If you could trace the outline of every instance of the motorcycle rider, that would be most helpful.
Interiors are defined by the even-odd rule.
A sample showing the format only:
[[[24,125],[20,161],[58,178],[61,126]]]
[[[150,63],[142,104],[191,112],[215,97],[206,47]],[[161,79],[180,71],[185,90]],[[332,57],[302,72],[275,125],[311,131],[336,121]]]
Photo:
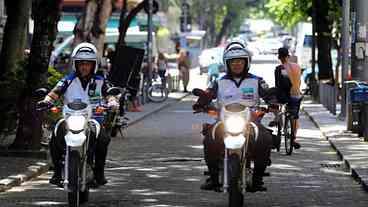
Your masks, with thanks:
[[[246,101],[251,99],[259,104],[260,97],[266,97],[268,87],[263,79],[252,74],[249,71],[251,60],[251,52],[245,48],[243,44],[239,42],[231,42],[225,49],[223,56],[223,60],[225,65],[226,75],[211,85],[206,91],[206,96],[200,97],[193,107],[195,111],[208,104],[214,99],[217,99],[218,104],[228,103],[234,101]],[[218,181],[219,173],[219,164],[223,158],[224,154],[224,145],[223,141],[224,133],[224,126],[217,127],[215,134],[215,138],[212,138],[212,129],[214,125],[206,124],[202,132],[205,137],[203,141],[204,149],[204,155],[210,178],[207,179],[205,183],[201,185],[201,189],[206,190],[211,190],[220,191],[220,186]],[[256,121],[259,130],[259,137],[255,143],[255,147],[252,153],[255,159],[255,163],[252,189],[246,189],[251,192],[268,190],[263,185],[263,178],[267,165],[271,165],[270,158],[270,153],[272,145],[272,137],[270,132],[264,127]],[[256,120],[256,109],[254,105],[252,108],[252,121]],[[243,91],[250,88],[253,92],[249,96],[249,89],[246,96]]]
[[[114,97],[105,95],[109,86],[108,82],[101,76],[94,74],[97,72],[98,66],[97,50],[93,44],[85,42],[76,46],[71,55],[72,67],[73,72],[61,79],[53,89],[47,95],[42,102],[46,103],[55,101],[61,98],[63,99],[63,104],[67,104],[75,99],[80,99],[84,102],[90,103],[93,106],[99,104],[104,97],[108,98],[108,106],[117,107],[117,101]],[[89,149],[94,151],[87,152],[89,155],[94,153],[95,157],[94,176],[94,180],[90,184],[95,187],[106,184],[107,181],[104,175],[104,169],[110,137],[105,132],[102,126],[99,136],[96,138],[96,130],[94,126],[90,126],[91,133],[90,136],[91,137],[90,141],[93,147]],[[52,184],[60,186],[62,185],[62,166],[63,154],[65,154],[65,142],[64,137],[66,133],[65,122],[63,122],[59,127],[56,134],[52,133],[52,137],[49,144],[52,160],[54,167],[54,173],[52,177],[49,181]],[[95,119],[100,122],[99,117],[94,116]],[[93,159],[93,156],[88,156],[88,159]]]

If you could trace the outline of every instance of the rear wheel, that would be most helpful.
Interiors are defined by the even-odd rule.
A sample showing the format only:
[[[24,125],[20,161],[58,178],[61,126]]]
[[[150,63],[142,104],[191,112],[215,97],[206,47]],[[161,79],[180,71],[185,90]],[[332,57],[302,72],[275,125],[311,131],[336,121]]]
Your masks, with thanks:
[[[290,116],[286,116],[284,124],[284,137],[286,153],[287,155],[291,155],[293,150],[293,149],[294,131],[291,117]]]
[[[230,155],[228,160],[229,164],[228,172],[229,180],[229,193],[228,191],[229,197],[229,207],[242,207],[243,205],[243,195],[241,192],[240,184],[239,181],[241,177],[241,170],[240,159],[238,155],[234,154],[233,154],[231,155]]]

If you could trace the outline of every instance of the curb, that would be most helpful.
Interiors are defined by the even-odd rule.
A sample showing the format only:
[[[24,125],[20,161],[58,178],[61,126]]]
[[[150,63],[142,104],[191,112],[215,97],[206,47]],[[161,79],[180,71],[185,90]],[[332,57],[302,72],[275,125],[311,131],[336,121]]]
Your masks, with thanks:
[[[49,164],[47,163],[42,162],[38,162],[34,164],[29,166],[27,170],[23,173],[21,174],[8,176],[7,178],[0,180],[0,192],[3,192],[12,188],[13,187],[18,186],[24,182],[34,178],[48,171],[49,167]]]
[[[0,192],[3,192],[20,185],[24,182],[32,179],[48,171],[50,166],[50,164],[49,163],[41,162],[37,162],[36,164],[30,165],[24,173],[16,175],[11,175],[6,178],[0,180]],[[192,94],[188,93],[188,94],[184,94],[182,97],[176,98],[161,105],[152,111],[146,113],[134,120],[128,124],[128,127],[133,125],[137,123],[147,117],[162,110],[167,107],[182,100]],[[12,153],[9,153],[8,156],[12,156]]]
[[[367,191],[368,191],[368,183],[365,182],[365,178],[364,180],[360,174],[359,176],[358,170],[353,167],[352,166],[347,158],[346,160],[343,154],[338,148],[332,140],[330,140],[330,137],[326,135],[326,133],[322,131],[318,123],[304,108],[305,107],[301,107],[301,109],[308,117],[313,123],[321,132],[324,138],[328,141],[330,145],[336,152],[339,158],[342,160],[349,170],[351,170],[351,177],[352,177],[361,184],[363,188]]]

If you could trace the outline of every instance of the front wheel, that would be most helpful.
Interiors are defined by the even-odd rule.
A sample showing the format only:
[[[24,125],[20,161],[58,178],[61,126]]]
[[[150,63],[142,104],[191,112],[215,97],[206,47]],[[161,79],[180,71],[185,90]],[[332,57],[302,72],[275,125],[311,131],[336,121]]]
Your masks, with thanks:
[[[239,156],[236,154],[232,154],[231,156],[230,154],[228,161],[229,165],[228,170],[229,189],[228,196],[229,202],[229,207],[242,207],[243,205],[243,194],[242,194],[239,181],[241,177],[241,165]]]
[[[69,180],[68,189],[69,189],[68,194],[68,201],[69,207],[79,207],[80,201],[79,193],[80,189],[79,181],[80,175],[80,169],[79,171],[80,165],[80,157],[79,152],[75,151],[70,151],[68,165],[69,163],[68,172],[68,182]]]
[[[289,116],[288,115],[285,119],[284,128],[284,137],[286,153],[287,155],[291,155],[293,151],[294,132],[294,130],[292,122],[292,118]]]

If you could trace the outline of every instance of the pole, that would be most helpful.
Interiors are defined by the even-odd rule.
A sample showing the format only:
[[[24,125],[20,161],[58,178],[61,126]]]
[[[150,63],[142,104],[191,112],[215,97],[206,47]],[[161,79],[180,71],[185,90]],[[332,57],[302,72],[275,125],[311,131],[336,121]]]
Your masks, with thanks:
[[[311,91],[312,97],[316,100],[318,99],[317,94],[317,88],[316,84],[317,84],[316,78],[315,67],[316,61],[315,57],[316,39],[315,32],[316,34],[316,5],[315,0],[312,0],[312,70],[311,87]]]
[[[368,72],[365,72],[368,65],[368,59],[365,57],[368,55],[366,46],[367,40],[367,31],[368,15],[365,11],[368,7],[368,1],[364,0],[355,0],[356,21],[355,22],[355,37],[353,43],[355,49],[352,56],[355,60],[355,63],[352,68],[351,75],[354,80],[368,80]]]
[[[345,82],[347,80],[347,76],[349,65],[349,48],[350,50],[349,41],[349,32],[350,12],[350,0],[343,0],[343,10],[342,35],[342,45],[341,49],[342,59],[342,89],[341,108],[341,112],[339,116],[340,119],[345,119],[346,115],[346,102],[347,104],[346,96],[346,92],[347,88]]]
[[[368,51],[367,45],[368,41],[367,34],[368,15],[365,11],[368,7],[368,1],[364,0],[353,0],[354,11],[352,15],[353,30],[352,39],[352,63],[351,74],[353,80],[364,81],[368,80]],[[366,105],[362,107],[361,106],[362,120],[367,120],[368,117],[368,110]],[[367,129],[368,121],[363,121],[363,123],[359,123],[362,129]],[[367,130],[364,130],[364,134],[365,140],[368,140]],[[348,121],[348,130],[351,125],[351,117]]]
[[[153,28],[152,16],[153,10],[153,0],[148,0],[148,4],[149,8],[148,16],[147,21],[148,19],[148,33],[147,48],[148,62],[148,67],[149,75],[148,73],[149,79],[149,83],[151,82],[152,78],[153,62],[152,59],[152,42],[153,36],[152,38]]]

